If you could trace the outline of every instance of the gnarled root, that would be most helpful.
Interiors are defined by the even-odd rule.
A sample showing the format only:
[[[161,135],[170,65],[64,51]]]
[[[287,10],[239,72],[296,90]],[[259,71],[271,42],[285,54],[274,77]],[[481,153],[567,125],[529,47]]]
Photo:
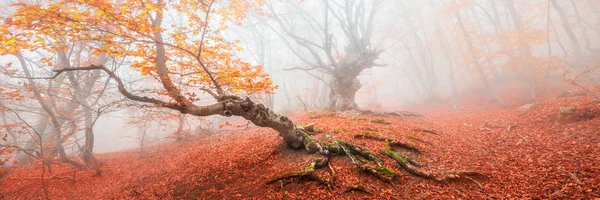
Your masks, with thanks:
[[[419,167],[414,165],[411,163],[416,163],[409,158],[403,155],[396,153],[393,149],[389,148],[387,148],[379,152],[383,154],[394,160],[401,168],[414,175],[419,177],[431,179],[434,179],[435,177],[432,173],[416,168]]]
[[[346,154],[359,169],[367,173],[375,176],[385,182],[391,182],[392,179],[398,175],[395,172],[385,166],[380,158],[379,158],[372,152],[345,141],[338,140],[337,142]]]
[[[417,113],[406,111],[402,111],[384,112],[379,112],[368,110],[359,110],[360,113],[364,115],[366,114],[370,115],[381,116],[403,117],[410,117],[415,118],[422,117],[422,115]]]
[[[435,130],[428,128],[414,128],[413,131],[422,132],[429,133],[437,135],[439,135]]]
[[[379,141],[386,141],[389,146],[394,147],[398,147],[413,151],[417,153],[421,153],[419,149],[412,144],[407,142],[404,142],[389,138],[384,137],[379,135],[368,133],[360,133],[362,134],[358,134],[354,135],[354,138],[360,138],[371,139]]]
[[[431,172],[420,169],[420,165],[415,165],[411,159],[405,156],[398,154],[392,148],[387,148],[379,152],[383,154],[394,160],[399,166],[399,167],[416,176],[423,178],[430,179],[434,180],[438,182],[445,182],[463,179],[475,183],[478,187],[483,189],[483,186],[477,181],[469,176],[484,176],[483,174],[476,172],[470,171],[466,171],[452,172],[441,176],[437,176]]]
[[[476,176],[485,177],[485,175],[481,173],[472,171],[459,171],[457,172],[452,172],[437,178],[436,180],[439,182],[447,182],[457,180],[463,180],[463,179],[471,182],[477,185],[480,189],[484,189],[484,188],[481,183],[472,178]]]
[[[273,178],[268,181],[267,180],[267,184],[275,183],[276,182],[281,181],[282,187],[289,183],[293,180],[300,180],[315,181],[319,183],[327,186],[331,189],[333,181],[333,175],[331,180],[323,179],[317,176],[314,172],[316,170],[324,167],[325,166],[329,166],[329,158],[323,159],[319,158],[314,161],[307,167],[299,171],[295,172],[287,173]]]
[[[307,167],[299,171],[285,174],[276,177],[269,180],[267,184],[273,183],[278,181],[284,186],[294,180],[302,180],[315,181],[327,186],[331,189],[334,184],[336,176],[335,171],[329,161],[334,156],[346,155],[358,169],[376,177],[385,182],[390,183],[394,178],[398,176],[395,171],[385,166],[383,160],[374,153],[367,149],[346,141],[333,139],[326,142],[316,140],[308,133],[316,130],[313,124],[306,126],[297,128],[298,133],[303,135],[303,144],[306,150],[310,153],[317,153],[326,157],[317,159]],[[464,179],[472,182],[481,188],[483,188],[481,184],[472,178],[472,176],[484,176],[476,172],[468,171],[452,172],[445,175],[437,175],[429,171],[421,169],[421,164],[407,156],[396,152],[393,147],[398,147],[418,153],[421,151],[410,143],[404,142],[374,134],[357,134],[353,138],[363,138],[376,140],[385,142],[385,148],[378,152],[390,158],[396,162],[400,168],[418,177],[434,180],[438,182],[446,182]],[[329,169],[330,179],[324,179],[316,175],[314,171],[326,167]],[[355,187],[346,190],[360,190],[364,192],[369,193],[368,191]]]

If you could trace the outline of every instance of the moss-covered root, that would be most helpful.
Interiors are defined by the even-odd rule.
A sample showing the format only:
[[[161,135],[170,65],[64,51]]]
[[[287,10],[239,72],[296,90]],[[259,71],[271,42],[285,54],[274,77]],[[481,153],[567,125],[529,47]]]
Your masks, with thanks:
[[[430,128],[414,128],[413,131],[422,132],[429,133],[437,135],[439,135],[436,131]]]
[[[391,182],[392,179],[398,175],[395,172],[385,166],[380,158],[379,158],[372,152],[348,142],[338,140],[337,142],[344,152],[359,169],[367,173],[375,176],[385,182]]]
[[[469,176],[484,176],[483,174],[476,172],[470,171],[466,171],[452,172],[445,175],[439,177],[428,171],[423,170],[412,164],[409,158],[400,154],[396,153],[393,149],[387,148],[380,151],[383,154],[396,161],[401,168],[414,175],[423,178],[435,180],[439,182],[445,182],[464,179],[475,183],[478,187],[483,188],[483,186],[477,181]]]
[[[408,161],[412,159],[410,159],[403,155],[399,154],[392,149],[391,148],[387,148],[379,151],[381,153],[396,161],[401,168],[416,176],[429,179],[433,179],[437,178],[430,172],[419,169],[418,167],[412,164],[415,161]]]
[[[433,143],[424,140],[416,136],[412,135],[404,135],[405,138],[418,141],[423,143],[431,145]]]
[[[299,171],[288,173],[278,176],[274,177],[267,181],[267,184],[271,184],[277,182],[281,182],[282,186],[284,186],[288,183],[292,182],[294,180],[300,181],[303,180],[311,181],[315,181],[326,186],[331,187],[331,181],[328,181],[317,176],[314,172],[315,170],[327,165],[328,165],[328,160],[317,159],[307,167]]]
[[[484,189],[484,188],[481,183],[480,183],[471,177],[473,177],[477,176],[481,177],[485,177],[485,175],[478,172],[470,171],[461,171],[457,172],[452,172],[445,175],[436,179],[437,181],[441,182],[445,182],[457,180],[466,180],[471,182],[477,185],[480,189]]]
[[[404,142],[390,138],[387,138],[379,135],[368,133],[362,133],[354,135],[354,138],[360,139],[364,138],[365,139],[371,139],[379,141],[386,141],[389,146],[394,147],[398,147],[403,148],[407,150],[413,151],[417,153],[421,153],[421,151],[416,147],[412,144],[407,142]]]
[[[308,153],[317,153],[328,157],[331,156],[340,154],[342,151],[339,146],[340,145],[334,144],[329,144],[327,143],[314,140],[309,134],[302,130],[301,134],[303,134],[303,142],[304,146]]]

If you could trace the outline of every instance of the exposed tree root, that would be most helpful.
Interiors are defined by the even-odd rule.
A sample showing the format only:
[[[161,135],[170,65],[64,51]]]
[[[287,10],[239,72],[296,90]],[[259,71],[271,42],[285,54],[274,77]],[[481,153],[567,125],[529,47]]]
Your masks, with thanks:
[[[424,178],[435,178],[433,174],[429,172],[425,171],[422,170],[413,165],[406,156],[396,153],[393,149],[389,148],[387,148],[379,151],[381,153],[396,161],[399,166],[408,172],[416,176]]]
[[[308,166],[302,170],[281,175],[270,179],[267,184],[279,182],[284,186],[293,181],[315,181],[321,184],[325,185],[331,189],[335,183],[336,174],[333,168],[330,164],[330,160],[335,156],[347,156],[358,169],[366,173],[374,176],[385,182],[390,183],[397,175],[395,171],[387,167],[379,156],[367,149],[346,141],[329,138],[329,141],[318,141],[312,138],[309,133],[316,131],[313,124],[297,128],[304,137],[303,143],[306,150],[310,153],[317,153],[326,157],[317,159]],[[396,152],[393,147],[398,147],[418,153],[421,153],[414,145],[378,135],[374,134],[364,134],[356,134],[353,138],[358,138],[371,139],[385,142],[385,148],[378,152],[395,161],[400,169],[403,169],[412,174],[418,177],[434,180],[438,182],[447,182],[457,180],[466,180],[474,183],[481,188],[484,187],[471,177],[475,176],[484,176],[478,172],[466,171],[451,172],[444,175],[439,175],[429,171],[421,169],[421,164],[407,156]],[[319,178],[314,171],[326,167],[329,169],[330,179]],[[348,186],[345,192],[356,190],[367,193],[371,193],[362,186]]]
[[[269,184],[279,181],[281,181],[282,187],[289,183],[294,179],[298,180],[315,181],[319,183],[327,186],[331,188],[332,181],[325,180],[317,176],[314,171],[328,165],[328,159],[322,160],[324,159],[317,159],[312,162],[309,166],[299,171],[285,174],[275,177],[266,182]]]
[[[407,142],[404,142],[374,134],[368,133],[360,133],[362,134],[358,134],[354,135],[354,138],[358,138],[363,139],[361,138],[367,139],[371,139],[379,141],[386,141],[389,146],[394,147],[398,147],[403,148],[407,150],[413,151],[417,153],[421,153],[419,149],[412,144]]]
[[[408,117],[415,118],[422,117],[422,115],[420,114],[407,111],[402,111],[384,112],[379,112],[368,110],[358,110],[359,113],[365,115],[385,116],[398,117]]]
[[[457,180],[466,180],[471,182],[477,185],[480,189],[484,189],[484,188],[481,183],[480,183],[471,177],[477,176],[484,177],[485,177],[485,175],[478,172],[470,171],[459,171],[457,172],[452,172],[442,176],[436,179],[435,180],[439,182],[447,182]]]
[[[374,153],[365,149],[344,141],[338,140],[337,142],[346,154],[359,169],[367,173],[375,176],[385,182],[390,182],[397,174],[392,170],[386,167],[383,163],[381,159],[377,157]]]
[[[414,140],[427,144],[433,144],[427,141],[423,140],[422,139],[412,135],[404,135],[402,136],[408,139]]]
[[[439,135],[435,130],[428,128],[414,128],[413,131],[415,131],[429,133],[437,135]]]
[[[386,124],[391,124],[391,122],[387,120],[383,119],[370,119],[369,121],[373,123]]]
[[[452,172],[441,176],[437,176],[433,173],[429,171],[423,170],[419,168],[421,166],[413,164],[415,163],[411,159],[394,151],[394,149],[389,146],[385,146],[387,147],[379,152],[383,154],[394,160],[399,166],[399,167],[416,176],[423,178],[430,179],[434,180],[438,182],[445,182],[463,179],[475,183],[478,187],[483,189],[483,186],[477,181],[469,176],[485,176],[482,174],[477,172],[471,171],[464,171]]]

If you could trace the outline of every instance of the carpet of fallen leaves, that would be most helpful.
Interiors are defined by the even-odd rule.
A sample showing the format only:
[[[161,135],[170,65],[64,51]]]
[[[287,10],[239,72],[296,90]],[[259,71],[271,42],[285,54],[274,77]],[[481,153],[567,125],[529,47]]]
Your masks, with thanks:
[[[385,163],[401,175],[390,184],[385,183],[356,169],[347,157],[334,157],[332,165],[337,174],[335,187],[330,189],[315,182],[299,182],[289,184],[282,188],[279,183],[268,185],[264,183],[270,178],[288,172],[297,171],[309,165],[317,156],[308,154],[304,151],[288,149],[274,131],[264,128],[254,128],[236,131],[225,131],[215,135],[191,138],[184,141],[159,145],[149,148],[143,155],[136,150],[99,154],[98,158],[102,164],[102,177],[92,177],[93,170],[78,170],[68,166],[53,165],[53,174],[46,174],[45,186],[50,199],[227,199],[257,198],[261,199],[302,198],[310,199],[321,198],[428,199],[484,199],[522,198],[527,199],[591,199],[600,198],[600,116],[600,104],[587,96],[546,100],[529,109],[469,108],[455,111],[445,107],[421,109],[422,119],[367,116],[357,116],[319,112],[298,115],[295,119],[297,124],[314,123],[325,132],[317,135],[329,135],[356,143],[376,151],[382,147],[381,142],[352,138],[356,133],[372,133],[405,141],[409,138],[417,138],[427,142],[411,141],[424,152],[417,159],[423,163],[425,169],[441,173],[456,170],[473,170],[483,173],[487,177],[475,179],[483,185],[481,189],[471,182],[463,181],[440,183],[415,177],[397,168],[389,159]],[[39,164],[10,169],[9,173],[0,179],[0,199],[39,199],[44,197],[41,181],[41,167]],[[558,116],[559,109],[567,107],[592,115],[562,119]],[[369,193],[358,191],[346,191],[347,186],[364,186]],[[372,123],[371,119],[385,119],[392,124]],[[434,130],[437,134],[420,131],[423,129]],[[317,174],[328,177],[328,173],[324,171]]]

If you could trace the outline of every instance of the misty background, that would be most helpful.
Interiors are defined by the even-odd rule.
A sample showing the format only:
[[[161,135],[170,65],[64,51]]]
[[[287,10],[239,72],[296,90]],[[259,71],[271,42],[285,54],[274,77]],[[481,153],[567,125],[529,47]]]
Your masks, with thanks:
[[[430,0],[426,1],[392,0],[363,0],[331,1],[321,0],[291,1],[267,0],[264,13],[250,11],[243,24],[227,24],[231,27],[222,33],[227,40],[239,40],[244,50],[237,55],[244,60],[262,66],[278,88],[273,95],[249,95],[281,114],[321,110],[328,106],[331,78],[322,70],[307,70],[317,63],[343,60],[353,39],[345,28],[343,13],[363,16],[349,21],[360,19],[371,26],[357,26],[364,31],[356,34],[366,48],[380,52],[373,65],[361,71],[358,77],[360,84],[355,100],[359,108],[378,110],[406,110],[433,105],[443,105],[448,109],[460,109],[495,103],[500,97],[505,107],[512,108],[536,101],[540,94],[578,88],[564,82],[582,73],[588,74],[577,82],[586,88],[598,84],[600,55],[600,3],[595,0],[485,0],[463,1]],[[246,121],[238,118],[182,116],[176,112],[124,100],[114,84],[103,75],[94,82],[93,89],[92,99],[97,99],[99,112],[94,114],[94,153],[98,153],[137,148],[174,139],[173,132],[179,132],[189,135],[207,135],[232,132],[246,127]],[[30,80],[44,88],[65,91],[72,96],[76,95],[68,85],[52,84],[52,79],[28,79],[23,77],[51,77],[53,68],[40,61],[46,51],[22,53],[31,75],[26,75],[15,56],[7,55],[0,57],[0,64],[4,71],[0,76],[0,87],[5,91],[13,91],[28,98],[20,99],[7,95],[0,97],[1,107],[10,108],[1,112],[3,126],[24,121],[29,125],[12,129],[43,129],[45,114],[32,97],[31,90],[19,90],[31,86]],[[127,87],[140,91],[151,91],[159,87],[151,76],[143,76],[128,68],[132,61],[106,58],[117,70],[117,74],[127,82]],[[76,152],[85,135],[82,115],[67,123],[79,124],[72,131],[76,132],[64,147],[69,152]],[[4,143],[10,142],[23,147],[32,139],[31,134],[21,134],[8,137]],[[185,23],[176,12],[170,10],[165,16],[165,24]],[[206,104],[214,102],[205,94],[196,104]],[[12,9],[5,1],[1,15],[6,16]],[[330,53],[318,50],[325,47],[329,41]],[[39,134],[51,134],[47,128]],[[233,126],[223,126],[226,122],[231,122]],[[349,5],[353,10],[342,10]],[[80,81],[87,80],[83,74]],[[195,88],[185,88],[187,92]]]

